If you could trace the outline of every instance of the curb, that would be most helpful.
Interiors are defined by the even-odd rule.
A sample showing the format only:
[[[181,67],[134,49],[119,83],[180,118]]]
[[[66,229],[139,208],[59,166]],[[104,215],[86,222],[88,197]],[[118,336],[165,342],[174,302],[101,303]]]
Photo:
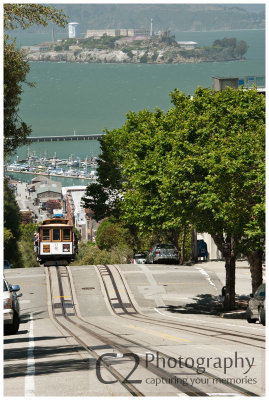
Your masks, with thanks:
[[[222,318],[239,319],[246,319],[246,311],[232,311],[234,312],[229,312],[221,313],[220,316]]]

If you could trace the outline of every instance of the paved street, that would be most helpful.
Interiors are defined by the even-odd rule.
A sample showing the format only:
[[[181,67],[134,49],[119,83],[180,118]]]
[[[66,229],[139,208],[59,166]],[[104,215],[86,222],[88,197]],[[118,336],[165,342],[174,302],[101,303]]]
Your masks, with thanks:
[[[32,186],[24,182],[17,182],[17,190],[15,194],[17,202],[21,210],[26,210],[28,209],[33,211],[37,218],[37,222],[41,222],[48,217],[46,211],[41,210],[38,206],[34,204],[34,199],[35,197],[34,192],[29,192],[29,187]]]
[[[144,395],[177,396],[189,394],[196,390],[212,396],[217,393],[235,395],[244,390],[261,395],[264,391],[264,346],[265,328],[258,324],[248,324],[245,319],[224,319],[219,317],[220,291],[223,284],[221,262],[197,264],[193,266],[159,265],[120,265],[111,270],[115,280],[112,286],[108,280],[106,288],[96,266],[74,266],[69,268],[72,292],[68,293],[65,275],[62,283],[67,308],[72,295],[75,314],[68,308],[70,315],[66,321],[58,309],[57,280],[53,279],[55,294],[50,294],[47,272],[43,267],[6,270],[5,275],[10,284],[20,284],[23,295],[21,299],[22,323],[17,335],[4,337],[4,392],[6,396],[130,396],[130,389],[125,387],[105,368],[101,367],[101,379],[117,383],[104,384],[97,375],[96,358],[109,353],[114,353],[109,365],[125,376],[132,370],[134,363],[121,354],[128,352],[138,355],[139,363],[131,378],[142,381],[135,385]],[[237,268],[237,273],[241,280],[239,294],[249,293],[247,268]],[[180,384],[171,384],[166,380],[158,381],[164,374],[182,379]],[[123,299],[122,307],[118,302],[113,312],[110,301],[119,295]],[[189,363],[176,366],[172,363],[181,358]],[[204,375],[197,372],[197,363],[206,370]],[[127,311],[129,302],[133,304],[135,311]],[[75,332],[82,342],[77,342],[71,332]],[[226,383],[232,379],[235,387]],[[58,312],[59,317],[53,317],[53,312]],[[55,305],[51,308],[51,301],[56,301]],[[86,347],[93,352],[89,356]],[[109,278],[104,269],[104,278]]]

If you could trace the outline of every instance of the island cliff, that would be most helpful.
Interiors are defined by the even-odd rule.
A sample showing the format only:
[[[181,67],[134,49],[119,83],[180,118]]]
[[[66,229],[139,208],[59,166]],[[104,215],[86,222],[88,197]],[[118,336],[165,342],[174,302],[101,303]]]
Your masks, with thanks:
[[[183,47],[175,40],[174,36],[165,35],[159,38],[147,38],[143,40],[135,40],[131,42],[125,40],[119,37],[111,37],[105,36],[99,39],[69,39],[58,41],[56,45],[52,43],[41,46],[31,47],[25,50],[27,61],[73,62],[92,63],[142,63],[169,64],[220,61],[242,60],[244,55],[247,50],[247,44],[243,41],[237,42],[236,38],[216,40],[211,47],[207,47],[195,48],[187,49]]]

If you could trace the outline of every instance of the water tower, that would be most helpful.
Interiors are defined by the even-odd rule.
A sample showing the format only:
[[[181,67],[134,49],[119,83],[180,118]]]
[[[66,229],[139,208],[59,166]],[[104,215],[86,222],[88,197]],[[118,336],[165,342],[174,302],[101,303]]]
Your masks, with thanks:
[[[79,34],[79,28],[80,24],[76,22],[72,22],[68,24],[68,30],[69,38],[78,38]]]

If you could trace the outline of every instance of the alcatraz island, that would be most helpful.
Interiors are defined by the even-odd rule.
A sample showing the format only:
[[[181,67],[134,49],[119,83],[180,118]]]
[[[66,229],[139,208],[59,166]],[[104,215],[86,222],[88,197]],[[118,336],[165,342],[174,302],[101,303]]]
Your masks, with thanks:
[[[152,23],[150,30],[136,29],[113,29],[87,30],[86,34],[84,38],[78,38],[78,23],[69,23],[69,38],[44,43],[34,46],[23,46],[27,60],[34,61],[72,62],[91,63],[137,63],[168,64],[229,61],[242,60],[247,50],[248,46],[246,42],[235,38],[225,38],[215,40],[211,46],[199,47],[198,43],[189,41],[181,42],[176,40],[175,36],[171,35],[170,31],[160,31],[155,34],[152,29]]]

